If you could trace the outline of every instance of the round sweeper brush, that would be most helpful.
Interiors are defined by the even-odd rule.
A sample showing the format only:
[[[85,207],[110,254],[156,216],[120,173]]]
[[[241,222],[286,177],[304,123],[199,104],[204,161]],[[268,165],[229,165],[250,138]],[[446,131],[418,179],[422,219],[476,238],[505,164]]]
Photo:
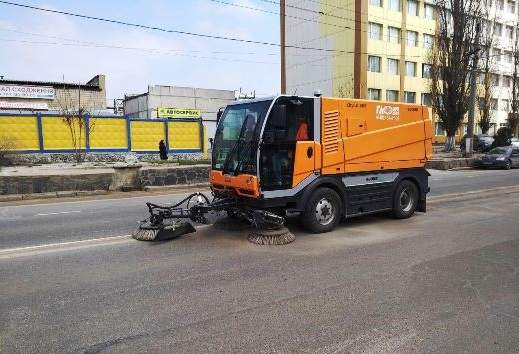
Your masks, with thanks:
[[[172,239],[178,237],[182,235],[191,233],[196,231],[192,225],[188,222],[179,222],[169,225],[154,225],[148,222],[141,222],[136,230],[131,234],[132,238],[142,241],[164,241]]]
[[[288,228],[283,226],[276,229],[255,229],[249,233],[248,238],[249,242],[254,243],[260,245],[284,245],[293,242],[295,239],[295,235],[290,232]]]

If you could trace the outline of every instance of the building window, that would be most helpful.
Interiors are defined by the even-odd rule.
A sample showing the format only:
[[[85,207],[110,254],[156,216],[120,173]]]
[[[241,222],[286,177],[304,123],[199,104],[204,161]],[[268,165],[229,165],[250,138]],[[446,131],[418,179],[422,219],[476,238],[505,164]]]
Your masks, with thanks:
[[[504,0],[497,0],[496,3],[496,7],[500,10],[504,10]]]
[[[511,14],[515,14],[515,1],[510,1],[510,0],[507,2],[508,6],[508,12],[513,13]]]
[[[388,66],[388,74],[397,75],[399,74],[399,60],[395,59],[388,58],[387,60]]]
[[[391,27],[388,27],[388,42],[393,43],[400,43],[400,33],[401,33],[399,28],[393,27],[389,26]]]
[[[435,135],[438,136],[442,136],[446,134],[446,132],[444,128],[442,123],[441,122],[437,122],[435,125]]]
[[[375,56],[368,56],[368,71],[380,73],[381,71],[381,57]]]
[[[508,63],[512,63],[513,61],[513,57],[512,52],[509,51],[505,51],[503,57],[504,61]]]
[[[508,112],[510,109],[509,101],[508,99],[504,99],[503,101],[502,99],[502,110]]]
[[[491,99],[490,102],[490,106],[492,110],[497,110],[498,106],[498,100],[496,99]]]
[[[381,40],[382,38],[383,27],[381,24],[370,22],[369,25],[369,38],[372,39]]]
[[[423,44],[424,48],[428,48],[429,49],[433,48],[434,38],[434,36],[429,34],[423,34]]]
[[[370,0],[369,4],[373,6],[382,7],[383,5],[382,0]]]
[[[412,77],[416,77],[416,69],[417,63],[415,62],[406,61],[406,76]]]
[[[499,76],[498,74],[491,74],[490,81],[491,79],[491,84],[496,87],[499,86],[499,81],[500,83]]]
[[[421,104],[426,106],[431,107],[432,105],[432,101],[431,94],[429,93],[422,93],[421,98]]]
[[[502,24],[498,23],[495,23],[494,26],[494,36],[497,37],[501,37],[502,35]]]
[[[508,88],[511,86],[512,79],[511,76],[503,76],[502,82],[502,86]]]
[[[506,26],[505,28],[505,32],[506,38],[510,40],[511,42],[513,39],[514,27],[512,26]]]
[[[407,46],[412,47],[416,47],[418,43],[418,33],[414,31],[409,31],[409,29],[406,33],[407,42]]]
[[[496,48],[492,48],[491,51],[491,57],[495,58],[496,60],[500,60],[501,54],[501,50]]]
[[[381,98],[381,90],[379,89],[372,88],[368,88],[368,99],[373,100],[380,100]]]
[[[424,4],[424,16],[426,19],[430,19],[433,20],[434,18],[434,9],[433,5],[428,4]]]
[[[430,79],[432,76],[432,65],[423,63],[425,64],[422,64],[422,78],[426,78]]]
[[[418,2],[415,0],[407,0],[407,14],[413,16],[418,16],[419,14]]]
[[[389,0],[389,9],[391,10],[400,12],[401,10],[401,0]]]
[[[387,90],[386,93],[386,101],[393,102],[398,102],[399,100],[399,91],[397,90]]]
[[[416,93],[414,92],[405,91],[404,94],[404,101],[407,103],[415,103],[416,101]]]

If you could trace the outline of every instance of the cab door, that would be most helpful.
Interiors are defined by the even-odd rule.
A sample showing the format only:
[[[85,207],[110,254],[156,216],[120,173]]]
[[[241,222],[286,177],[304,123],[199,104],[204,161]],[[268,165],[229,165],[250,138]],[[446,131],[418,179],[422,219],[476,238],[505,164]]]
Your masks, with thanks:
[[[260,155],[260,165],[261,187],[262,191],[281,190],[291,189],[300,178],[314,170],[315,148],[313,138],[313,99],[287,96],[282,96],[276,100],[267,119],[263,134]],[[307,124],[307,139],[298,141],[298,129],[301,120]]]

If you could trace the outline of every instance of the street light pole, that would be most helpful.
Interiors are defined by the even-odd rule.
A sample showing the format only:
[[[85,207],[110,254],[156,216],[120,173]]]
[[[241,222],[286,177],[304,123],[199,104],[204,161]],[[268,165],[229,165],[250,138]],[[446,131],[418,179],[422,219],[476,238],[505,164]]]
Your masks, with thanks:
[[[476,25],[476,34],[474,46],[474,51],[472,67],[470,85],[470,94],[468,115],[467,132],[467,136],[465,142],[465,156],[468,157],[472,156],[473,152],[474,123],[475,108],[476,102],[477,90],[477,70],[479,58],[480,45],[479,41],[480,33],[480,26],[479,21]]]
[[[281,94],[286,94],[286,54],[285,23],[285,17],[286,19],[285,13],[286,9],[285,0],[280,0],[280,42],[281,48],[280,46],[281,61],[280,59],[281,65],[280,69],[281,77]]]

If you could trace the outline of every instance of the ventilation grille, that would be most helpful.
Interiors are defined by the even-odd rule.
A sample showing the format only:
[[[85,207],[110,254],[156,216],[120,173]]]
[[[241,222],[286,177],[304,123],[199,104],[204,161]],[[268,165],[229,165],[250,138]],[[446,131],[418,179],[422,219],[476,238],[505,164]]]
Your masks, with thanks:
[[[329,111],[324,113],[323,134],[322,140],[323,144],[323,150],[325,154],[334,153],[339,152],[339,139],[340,135],[339,130],[339,111]]]

